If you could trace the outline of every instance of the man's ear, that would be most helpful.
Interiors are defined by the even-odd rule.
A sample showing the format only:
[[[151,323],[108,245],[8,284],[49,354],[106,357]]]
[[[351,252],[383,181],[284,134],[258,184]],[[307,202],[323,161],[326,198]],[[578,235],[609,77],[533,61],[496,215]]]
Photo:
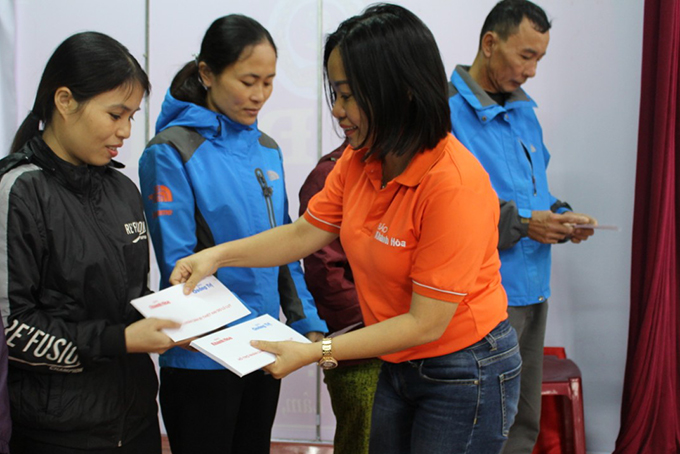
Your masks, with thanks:
[[[64,117],[78,110],[78,102],[74,98],[69,88],[65,87],[60,87],[55,91],[54,100],[56,111],[58,113]]]
[[[213,73],[210,68],[205,62],[202,61],[198,63],[199,79],[202,83],[206,89],[212,87],[214,77]]]
[[[498,44],[499,38],[497,34],[493,31],[489,31],[484,34],[481,40],[481,50],[483,54],[486,58],[490,58],[494,47]]]

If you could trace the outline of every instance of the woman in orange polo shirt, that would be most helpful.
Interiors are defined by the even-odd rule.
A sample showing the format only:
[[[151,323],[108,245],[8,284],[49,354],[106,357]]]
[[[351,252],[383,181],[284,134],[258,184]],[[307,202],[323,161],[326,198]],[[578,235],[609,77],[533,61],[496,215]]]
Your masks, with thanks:
[[[521,363],[515,332],[507,322],[506,297],[500,281],[500,263],[497,251],[499,211],[497,197],[481,164],[451,135],[446,76],[435,40],[427,27],[407,9],[392,5],[376,5],[342,23],[327,39],[324,56],[324,68],[334,115],[351,144],[329,176],[324,189],[311,200],[305,215],[292,224],[204,250],[178,262],[170,280],[174,283],[186,282],[185,292],[189,292],[201,278],[224,266],[275,266],[305,257],[340,236],[352,268],[366,328],[312,344],[256,342],[254,346],[277,354],[277,360],[266,369],[278,378],[317,360],[324,369],[334,367],[339,360],[380,356],[384,360],[374,403],[371,433],[371,453],[495,453],[501,450],[517,409]]]

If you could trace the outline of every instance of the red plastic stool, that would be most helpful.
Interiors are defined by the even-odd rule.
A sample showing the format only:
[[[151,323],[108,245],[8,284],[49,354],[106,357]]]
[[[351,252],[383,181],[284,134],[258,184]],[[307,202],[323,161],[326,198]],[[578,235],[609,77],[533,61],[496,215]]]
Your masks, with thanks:
[[[567,358],[563,347],[545,347],[544,352],[542,395],[541,430],[533,454],[586,454],[584,418],[581,372],[576,364]]]

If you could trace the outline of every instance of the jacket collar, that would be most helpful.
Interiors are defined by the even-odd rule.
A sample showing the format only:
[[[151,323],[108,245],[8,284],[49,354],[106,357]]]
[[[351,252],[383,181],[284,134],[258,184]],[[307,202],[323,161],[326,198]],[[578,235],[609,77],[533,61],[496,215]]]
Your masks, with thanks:
[[[106,166],[95,166],[87,165],[77,166],[67,162],[58,157],[44,141],[40,134],[29,141],[26,146],[30,155],[29,159],[45,171],[54,176],[58,181],[71,190],[78,193],[82,193],[86,192],[94,181],[99,181],[102,175],[107,171],[108,167],[120,169],[126,167],[121,163],[113,160]]]
[[[454,88],[466,101],[475,111],[480,122],[485,123],[493,119],[498,115],[520,107],[536,107],[536,103],[526,93],[521,87],[511,93],[504,106],[497,104],[469,74],[470,66],[458,65],[451,77],[451,82]]]
[[[230,132],[257,131],[257,121],[252,125],[243,125],[232,120],[224,114],[218,113],[199,105],[174,98],[168,89],[165,96],[159,117],[156,124],[156,134],[172,126],[179,126],[188,127],[194,129],[207,138],[220,136]]]

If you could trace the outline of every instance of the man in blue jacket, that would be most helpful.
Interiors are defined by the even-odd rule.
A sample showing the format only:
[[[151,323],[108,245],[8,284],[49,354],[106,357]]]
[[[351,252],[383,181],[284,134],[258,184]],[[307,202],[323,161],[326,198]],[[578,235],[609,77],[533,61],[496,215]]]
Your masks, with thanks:
[[[501,217],[499,225],[499,244],[502,280],[508,296],[510,321],[518,334],[523,362],[521,392],[518,412],[503,453],[531,453],[539,432],[540,418],[543,348],[548,304],[551,260],[550,244],[569,241],[579,243],[594,233],[593,229],[577,226],[597,223],[591,216],[572,213],[570,206],[549,193],[546,170],[550,156],[543,143],[542,130],[534,112],[535,102],[519,87],[535,74],[538,63],[547,51],[550,25],[544,10],[527,0],[503,0],[494,7],[487,17],[481,31],[479,51],[471,67],[457,66],[450,80],[450,103],[454,135],[476,155],[489,174],[501,206]]]

